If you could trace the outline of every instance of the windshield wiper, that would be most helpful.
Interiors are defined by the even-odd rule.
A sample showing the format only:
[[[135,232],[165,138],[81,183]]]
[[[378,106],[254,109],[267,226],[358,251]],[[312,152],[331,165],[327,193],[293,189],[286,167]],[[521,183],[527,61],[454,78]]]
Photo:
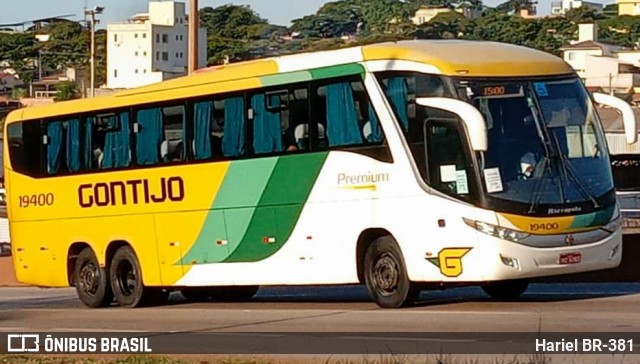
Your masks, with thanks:
[[[568,160],[566,155],[561,152],[559,141],[555,133],[553,138],[557,150],[558,160],[564,172],[565,177],[575,185],[580,192],[584,198],[591,200],[594,205],[594,208],[598,208],[600,207],[592,191],[586,187],[584,183],[572,164]]]
[[[530,199],[530,204],[528,213],[531,214],[535,212],[535,208],[538,206],[544,190],[544,186],[546,185],[546,178],[544,178],[546,172],[553,173],[551,163],[553,151],[549,149],[553,149],[548,142],[550,140],[548,128],[544,122],[540,120],[538,113],[538,108],[531,97],[527,97],[526,100],[532,114],[538,135],[543,146],[544,153],[541,177],[537,179],[533,192]],[[559,184],[559,193],[562,201],[564,201],[564,188],[562,184],[562,178]]]

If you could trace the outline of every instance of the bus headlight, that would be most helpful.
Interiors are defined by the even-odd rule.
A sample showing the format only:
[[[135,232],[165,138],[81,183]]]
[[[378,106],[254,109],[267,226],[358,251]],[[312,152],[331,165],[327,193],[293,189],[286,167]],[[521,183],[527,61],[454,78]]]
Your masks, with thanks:
[[[617,231],[621,228],[622,223],[622,219],[620,215],[618,213],[609,223],[601,228],[602,229],[610,233],[613,233]]]
[[[502,239],[508,240],[517,243],[525,239],[531,235],[529,234],[507,228],[494,225],[479,221],[463,218],[464,222],[469,226],[479,231],[488,235]]]

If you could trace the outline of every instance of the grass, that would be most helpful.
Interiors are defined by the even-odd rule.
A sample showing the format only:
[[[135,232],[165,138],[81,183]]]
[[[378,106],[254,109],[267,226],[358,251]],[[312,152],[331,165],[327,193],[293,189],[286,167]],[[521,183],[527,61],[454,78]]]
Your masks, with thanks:
[[[333,357],[309,357],[298,355],[257,358],[247,357],[231,357],[192,355],[175,356],[143,355],[124,356],[97,354],[93,356],[78,355],[74,356],[26,355],[0,355],[0,364],[277,364],[281,363],[288,364],[421,364],[553,364],[552,357],[544,354],[528,354],[498,357],[492,359],[485,355],[485,359],[461,359],[449,354],[412,356],[400,355],[383,355],[376,358],[370,357],[359,357],[355,355],[332,358]],[[598,363],[612,363],[617,364],[636,363],[637,361],[627,361],[625,357],[612,357],[608,360],[603,361],[597,360]],[[569,364],[577,364],[582,362],[579,357],[575,357]],[[469,358],[471,355],[462,355],[462,357]],[[565,360],[560,363],[567,363]]]
[[[495,359],[488,361],[480,361],[476,359],[458,360],[452,355],[442,355],[416,358],[400,355],[389,355],[374,359],[365,358],[357,359],[331,358],[323,359],[302,358],[295,356],[278,359],[274,358],[257,359],[253,358],[206,358],[199,356],[195,358],[175,358],[160,356],[126,356],[109,358],[101,357],[70,357],[35,355],[0,355],[0,364],[255,364],[298,363],[335,364],[466,364],[481,364],[485,363],[496,364],[552,364],[551,358],[545,356],[533,355],[520,358],[516,357],[509,359]]]

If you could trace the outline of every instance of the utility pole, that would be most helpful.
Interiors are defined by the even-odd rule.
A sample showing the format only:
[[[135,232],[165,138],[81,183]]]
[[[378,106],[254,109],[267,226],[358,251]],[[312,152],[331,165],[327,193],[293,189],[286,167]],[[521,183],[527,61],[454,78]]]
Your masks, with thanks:
[[[188,20],[188,73],[191,74],[198,68],[198,45],[199,41],[198,37],[199,33],[199,13],[198,0],[190,0],[190,12]]]
[[[97,14],[102,14],[104,7],[96,7],[91,10],[85,10],[85,15],[89,15],[91,18],[90,25],[91,39],[90,62],[90,96],[91,98],[95,97],[95,25],[100,21],[95,19]]]
[[[614,94],[612,86],[612,82],[613,76],[610,72],[609,75],[609,93],[612,97]]]

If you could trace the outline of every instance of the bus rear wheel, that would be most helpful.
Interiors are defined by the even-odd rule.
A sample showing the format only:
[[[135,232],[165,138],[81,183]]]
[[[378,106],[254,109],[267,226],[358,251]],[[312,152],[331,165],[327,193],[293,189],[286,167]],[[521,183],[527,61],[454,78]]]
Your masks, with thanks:
[[[91,248],[84,248],[76,259],[74,271],[74,281],[77,294],[82,303],[89,307],[94,308],[109,306],[113,300],[113,295],[109,280],[108,273],[105,269],[100,267],[97,259]]]
[[[168,293],[159,288],[145,287],[143,284],[141,267],[134,251],[129,246],[124,246],[117,250],[112,259],[110,267],[110,277],[111,285],[115,298],[119,305],[132,308],[163,303],[168,296]]]
[[[416,284],[409,280],[402,254],[397,244],[393,238],[387,236],[376,239],[368,248],[364,258],[365,281],[369,294],[374,301],[382,308],[396,308],[409,306],[415,303],[420,291]]]
[[[515,300],[521,296],[525,292],[528,287],[529,283],[527,280],[510,280],[506,281],[499,281],[490,283],[482,287],[483,291],[492,298],[497,300],[510,301]]]

